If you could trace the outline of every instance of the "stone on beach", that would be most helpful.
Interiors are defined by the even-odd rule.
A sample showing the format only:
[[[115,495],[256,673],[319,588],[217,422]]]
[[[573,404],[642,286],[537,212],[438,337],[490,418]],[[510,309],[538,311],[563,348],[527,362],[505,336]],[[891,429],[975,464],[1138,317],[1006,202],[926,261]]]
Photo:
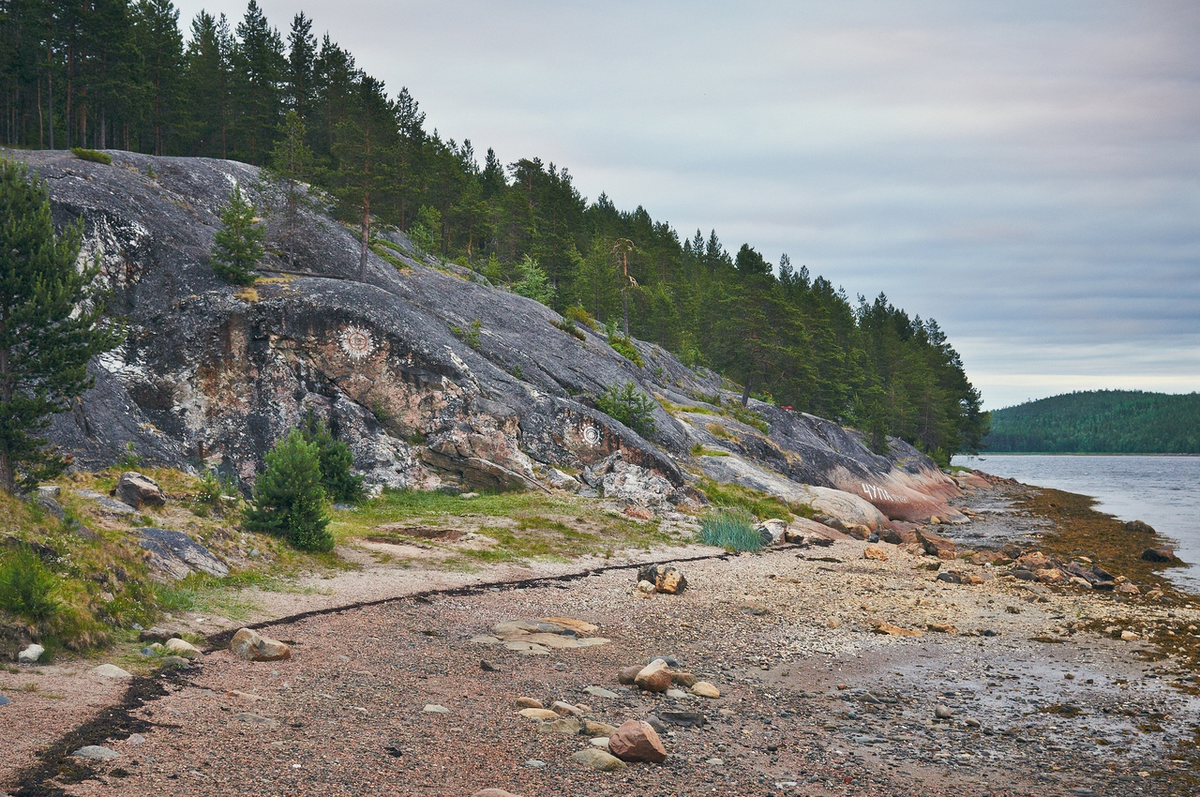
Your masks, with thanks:
[[[660,763],[666,759],[667,753],[658,734],[649,723],[641,720],[630,720],[621,725],[609,737],[609,752],[624,761],[641,761],[653,763]]]
[[[291,657],[291,649],[287,644],[261,635],[249,628],[242,628],[235,634],[230,643],[230,649],[233,654],[245,660],[259,662],[285,660]]]
[[[639,671],[634,679],[634,683],[641,689],[652,692],[665,692],[672,684],[671,673],[665,660],[660,658],[654,660]]]
[[[624,770],[628,766],[625,762],[608,752],[598,747],[590,747],[578,751],[571,756],[572,760],[595,770],[608,772]]]

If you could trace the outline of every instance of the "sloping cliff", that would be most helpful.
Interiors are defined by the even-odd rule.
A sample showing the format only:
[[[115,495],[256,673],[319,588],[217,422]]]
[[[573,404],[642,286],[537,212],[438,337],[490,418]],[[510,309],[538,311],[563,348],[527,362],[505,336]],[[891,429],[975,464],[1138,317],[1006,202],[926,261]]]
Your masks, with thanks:
[[[476,489],[585,485],[619,490],[613,464],[653,474],[665,504],[699,498],[687,485],[701,475],[767,490],[794,502],[854,506],[859,518],[912,520],[958,517],[943,502],[957,490],[926,456],[896,440],[885,458],[868,451],[857,433],[827,421],[751,400],[748,414],[730,409],[737,397],[712,371],[688,368],[658,346],[634,342],[645,364],[639,367],[609,347],[603,336],[581,326],[581,338],[559,328],[561,316],[539,303],[483,284],[468,270],[427,261],[399,234],[389,234],[389,260],[371,253],[365,280],[359,280],[357,235],[330,218],[319,200],[301,211],[295,235],[274,208],[281,202],[253,167],[223,160],[153,157],[113,151],[111,166],[83,161],[63,152],[5,152],[5,157],[25,160],[49,187],[56,222],[83,219],[86,255],[99,257],[112,294],[110,308],[127,319],[127,342],[92,364],[97,384],[53,426],[53,440],[88,468],[108,465],[132,442],[140,456],[166,465],[217,468],[249,484],[270,445],[312,410],[352,447],[356,465],[373,485],[430,488],[449,483]],[[249,290],[230,287],[215,276],[208,259],[221,210],[234,184],[240,184],[264,214],[270,251],[260,270],[265,278]],[[596,409],[596,396],[629,381],[656,400],[650,441]]]

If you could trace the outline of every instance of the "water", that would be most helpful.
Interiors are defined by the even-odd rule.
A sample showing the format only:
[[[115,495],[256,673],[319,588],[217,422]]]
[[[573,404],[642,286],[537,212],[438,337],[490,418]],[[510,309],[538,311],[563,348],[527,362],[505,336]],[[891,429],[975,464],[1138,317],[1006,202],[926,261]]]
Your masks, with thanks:
[[[978,469],[997,476],[1013,478],[1023,483],[1087,495],[1099,499],[1096,508],[1125,521],[1139,519],[1149,523],[1160,534],[1175,541],[1176,555],[1192,566],[1167,571],[1173,581],[1193,591],[1200,588],[1200,457],[1180,456],[1008,455],[988,454],[981,456],[957,456],[952,464]]]

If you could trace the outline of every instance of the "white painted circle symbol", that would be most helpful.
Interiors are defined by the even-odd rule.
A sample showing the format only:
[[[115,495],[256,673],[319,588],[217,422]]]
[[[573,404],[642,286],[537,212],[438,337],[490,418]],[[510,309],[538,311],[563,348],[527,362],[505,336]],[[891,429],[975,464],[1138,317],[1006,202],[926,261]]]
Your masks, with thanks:
[[[583,429],[583,438],[586,443],[593,446],[599,444],[601,437],[599,429],[589,425]]]
[[[340,345],[345,354],[353,359],[361,359],[368,356],[374,351],[375,345],[369,332],[361,327],[351,325],[344,328],[340,336]]]

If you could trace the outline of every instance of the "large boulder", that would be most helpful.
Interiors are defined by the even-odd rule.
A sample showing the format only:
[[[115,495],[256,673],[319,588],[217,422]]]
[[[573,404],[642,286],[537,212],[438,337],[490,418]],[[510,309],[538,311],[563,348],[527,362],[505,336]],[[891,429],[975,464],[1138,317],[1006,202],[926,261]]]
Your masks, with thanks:
[[[138,509],[145,507],[160,507],[166,504],[166,499],[161,489],[155,480],[138,472],[128,471],[121,474],[117,485],[113,490],[111,494],[126,504]]]
[[[193,572],[200,572],[219,577],[228,575],[228,567],[208,549],[182,532],[152,527],[137,529],[139,545],[148,552],[148,563],[155,574],[170,579],[181,579]]]
[[[660,763],[666,759],[667,753],[658,734],[648,722],[637,720],[631,720],[622,724],[609,737],[609,753],[625,761],[638,761],[654,763]]]

